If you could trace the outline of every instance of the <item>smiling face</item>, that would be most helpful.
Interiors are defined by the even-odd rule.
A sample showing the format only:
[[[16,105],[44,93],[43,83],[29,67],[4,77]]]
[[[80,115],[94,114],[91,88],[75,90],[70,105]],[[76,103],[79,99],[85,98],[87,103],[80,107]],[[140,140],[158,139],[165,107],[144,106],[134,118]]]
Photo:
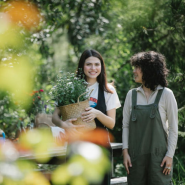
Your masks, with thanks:
[[[142,78],[143,75],[140,67],[136,66],[134,66],[133,73],[134,79],[136,83],[143,83]]]
[[[91,82],[92,83],[97,81],[97,78],[98,76],[101,72],[101,62],[98,58],[94,57],[90,57],[86,59],[84,65],[84,72],[86,76],[87,82]]]

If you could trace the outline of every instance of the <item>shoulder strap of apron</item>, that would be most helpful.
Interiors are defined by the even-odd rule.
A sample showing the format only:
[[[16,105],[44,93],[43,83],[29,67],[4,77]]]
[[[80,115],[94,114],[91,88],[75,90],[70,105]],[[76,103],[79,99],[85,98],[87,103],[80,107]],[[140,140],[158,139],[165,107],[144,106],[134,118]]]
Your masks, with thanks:
[[[136,121],[137,120],[136,111],[135,112],[137,101],[137,93],[136,89],[133,89],[132,92],[132,116],[131,114],[132,118],[132,121]]]
[[[157,112],[159,102],[164,89],[165,88],[158,90],[158,92],[154,103],[150,113],[150,118],[154,118],[156,114],[156,110]]]

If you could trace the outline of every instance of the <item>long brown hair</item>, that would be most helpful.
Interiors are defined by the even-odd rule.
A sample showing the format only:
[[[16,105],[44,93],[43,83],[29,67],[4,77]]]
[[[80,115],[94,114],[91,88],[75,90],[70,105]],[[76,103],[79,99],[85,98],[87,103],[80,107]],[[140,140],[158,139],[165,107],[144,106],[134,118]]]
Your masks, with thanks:
[[[85,60],[90,57],[95,57],[99,59],[101,63],[101,73],[98,75],[97,80],[97,81],[99,84],[100,89],[109,93],[114,93],[108,88],[107,83],[107,81],[105,67],[104,61],[101,55],[98,51],[92,49],[88,50],[85,50],[82,54],[79,61],[76,75],[81,78],[85,78],[86,81],[86,77],[84,73],[84,68]]]

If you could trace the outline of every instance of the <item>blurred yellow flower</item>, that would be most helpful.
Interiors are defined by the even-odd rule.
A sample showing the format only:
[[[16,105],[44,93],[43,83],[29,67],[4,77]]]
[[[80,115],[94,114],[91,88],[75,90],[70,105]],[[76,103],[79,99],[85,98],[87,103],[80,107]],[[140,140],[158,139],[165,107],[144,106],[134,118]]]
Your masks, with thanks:
[[[37,161],[42,162],[47,162],[51,157],[49,153],[49,149],[53,148],[55,145],[51,132],[48,130],[40,130],[34,129],[22,134],[20,137],[19,143],[21,147],[26,149],[30,150],[30,151],[36,159]]]
[[[82,185],[95,184],[100,184],[105,174],[109,171],[110,167],[110,162],[106,154],[106,151],[99,146],[92,143],[86,142],[75,142],[70,144],[68,154],[68,160],[65,165],[60,166],[53,172],[52,177],[51,179],[53,184],[70,184],[77,185],[84,184]]]
[[[26,185],[50,185],[49,181],[41,174],[43,173],[37,172],[30,172],[32,173],[28,173],[25,177],[23,181],[23,184]]]

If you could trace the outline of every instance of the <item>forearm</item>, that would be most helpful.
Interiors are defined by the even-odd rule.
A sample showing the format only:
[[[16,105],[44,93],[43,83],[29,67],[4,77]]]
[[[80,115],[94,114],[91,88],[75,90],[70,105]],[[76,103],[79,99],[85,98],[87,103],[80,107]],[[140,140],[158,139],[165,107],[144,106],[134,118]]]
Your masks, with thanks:
[[[52,121],[56,126],[61,127],[63,126],[63,123],[59,116],[52,116]]]
[[[166,156],[173,158],[175,151],[177,143],[178,135],[178,110],[177,103],[174,96],[172,91],[170,91],[167,96],[168,100],[166,105],[167,109],[166,107],[167,113],[166,111],[166,116],[168,120],[168,124],[169,126],[168,131],[169,129],[168,144],[168,150],[166,154]]]
[[[57,126],[63,128],[63,122],[60,118],[60,110],[56,107],[52,116],[52,122]]]
[[[122,138],[122,149],[128,149],[128,145],[129,131],[129,127],[127,125],[123,125]]]
[[[178,131],[174,132],[176,131],[169,131],[168,144],[168,149],[166,155],[167,156],[173,158],[175,151],[177,143],[178,135]]]
[[[122,129],[123,129],[122,132],[122,145],[123,143],[122,149],[128,149],[129,145],[129,127],[131,112],[132,102],[131,104],[132,100],[132,90],[130,90],[127,94],[127,95],[124,105],[123,110],[123,114]]]
[[[112,118],[106,115],[100,111],[99,110],[97,117],[96,118],[106,127],[110,129],[113,129],[115,125],[115,119]]]
[[[128,148],[126,148],[122,150],[123,155],[126,154],[128,154]]]

